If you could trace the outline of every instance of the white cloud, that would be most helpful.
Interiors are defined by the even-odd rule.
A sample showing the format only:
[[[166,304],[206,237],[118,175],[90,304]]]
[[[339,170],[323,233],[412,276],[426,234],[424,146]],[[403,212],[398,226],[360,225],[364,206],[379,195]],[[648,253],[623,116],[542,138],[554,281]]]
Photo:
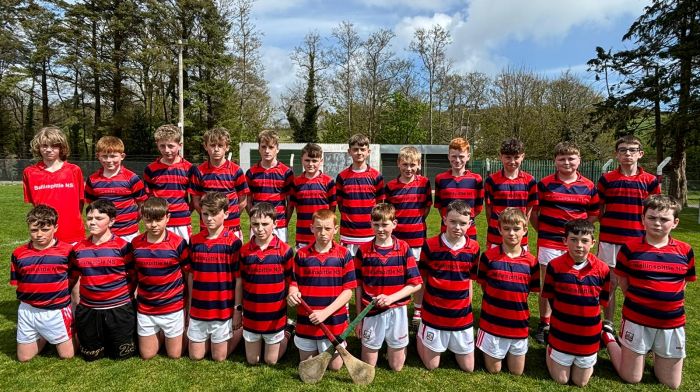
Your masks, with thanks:
[[[359,3],[365,6],[370,7],[386,9],[407,9],[422,11],[444,11],[462,2],[463,1],[458,0],[381,0],[358,0]]]
[[[285,91],[287,87],[292,85],[297,73],[297,66],[290,60],[290,50],[278,47],[268,46],[261,49],[261,58],[265,68],[264,72],[268,85],[270,96],[274,105],[278,105],[280,94]]]
[[[260,14],[277,13],[288,11],[292,9],[300,7],[306,4],[309,0],[254,0],[253,10],[256,14]]]

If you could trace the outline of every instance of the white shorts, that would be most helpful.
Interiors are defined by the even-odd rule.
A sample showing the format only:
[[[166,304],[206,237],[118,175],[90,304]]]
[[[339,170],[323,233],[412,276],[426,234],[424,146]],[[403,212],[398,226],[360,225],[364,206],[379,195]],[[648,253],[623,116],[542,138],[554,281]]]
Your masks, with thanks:
[[[278,343],[283,340],[285,335],[285,331],[283,330],[276,333],[268,334],[260,334],[248,331],[244,329],[243,332],[243,337],[246,342],[251,343],[257,342],[264,339],[264,343],[269,345]]]
[[[385,340],[389,348],[395,349],[404,348],[409,344],[407,307],[406,305],[389,309],[379,314],[364,319],[362,326],[362,345],[373,350],[379,350],[382,346]]]
[[[131,243],[133,239],[140,235],[142,233],[139,233],[138,231],[134,233],[129,235],[119,236],[119,237],[128,242]]]
[[[183,239],[188,243],[189,243],[192,229],[190,225],[185,225],[181,226],[177,226],[167,227],[167,230],[177,235]]]
[[[489,244],[489,249],[490,249],[501,246],[501,244]],[[529,246],[527,245],[522,245],[522,249],[526,252],[530,251],[529,250]]]
[[[72,328],[73,316],[71,306],[68,306],[62,309],[43,309],[34,307],[24,302],[20,302],[18,309],[17,332],[16,337],[17,343],[26,344],[34,343],[41,338],[45,339],[48,343],[54,345],[65,342],[72,338]]]
[[[587,356],[577,356],[569,354],[564,353],[554,349],[548,345],[547,348],[547,353],[553,361],[557,363],[562,366],[570,367],[570,366],[574,365],[579,368],[584,369],[592,368],[596,364],[597,360],[597,353]]]
[[[273,230],[273,234],[274,234],[283,242],[287,243],[287,229],[288,228],[285,227],[281,228],[274,228]],[[250,230],[250,238],[253,238],[254,234],[252,228]]]
[[[466,355],[474,352],[474,340],[473,327],[464,330],[454,331],[450,331],[435,329],[424,324],[421,322],[417,334],[417,338],[420,339],[424,346],[434,352],[441,353],[448,350],[457,355]]]
[[[566,253],[568,251],[564,250],[555,249],[544,247],[538,247],[538,261],[540,265],[547,265],[552,260]]]
[[[295,345],[300,351],[311,352],[316,352],[320,353],[326,351],[332,344],[329,339],[324,339],[314,340],[300,337],[295,335],[294,340]],[[340,344],[345,348],[348,344],[344,341]]]
[[[137,330],[138,336],[152,336],[162,330],[166,338],[174,338],[182,335],[184,328],[184,310],[161,315],[151,315],[139,313],[137,311]]]
[[[679,327],[671,329],[660,329],[643,326],[623,318],[620,330],[620,343],[637,354],[644,355],[650,351],[663,358],[681,359],[686,357],[685,344],[685,332],[684,327]]]
[[[295,250],[298,251],[300,249],[309,245],[308,243],[299,242],[295,244]]]
[[[341,235],[340,238],[341,245],[350,251],[352,257],[354,257],[361,244],[373,241],[375,236],[369,237],[350,237]]]
[[[411,252],[416,260],[417,262],[420,258],[420,256],[422,248],[421,247],[417,247],[415,248],[410,248]]]
[[[501,360],[505,358],[508,353],[514,356],[522,356],[526,354],[528,350],[528,338],[516,339],[508,338],[496,336],[479,329],[477,333],[476,347],[489,356],[493,358]]]
[[[232,320],[220,321],[221,320],[207,321],[190,319],[187,336],[190,341],[197,343],[201,343],[205,342],[209,339],[215,344],[224,342],[228,340],[233,336],[232,327]]]
[[[599,242],[598,246],[598,250],[597,257],[604,261],[607,265],[611,267],[615,267],[616,263],[617,255],[622,246],[622,245],[615,244],[604,242]]]

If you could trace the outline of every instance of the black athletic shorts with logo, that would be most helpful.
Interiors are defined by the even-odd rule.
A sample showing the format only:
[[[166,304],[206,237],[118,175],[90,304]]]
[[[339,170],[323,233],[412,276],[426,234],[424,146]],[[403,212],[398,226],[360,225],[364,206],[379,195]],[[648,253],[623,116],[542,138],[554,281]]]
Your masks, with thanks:
[[[131,302],[118,307],[106,309],[93,309],[79,304],[76,309],[75,319],[81,354],[88,360],[98,359],[106,355],[113,358],[128,358],[136,353],[135,340],[136,314],[134,306]]]

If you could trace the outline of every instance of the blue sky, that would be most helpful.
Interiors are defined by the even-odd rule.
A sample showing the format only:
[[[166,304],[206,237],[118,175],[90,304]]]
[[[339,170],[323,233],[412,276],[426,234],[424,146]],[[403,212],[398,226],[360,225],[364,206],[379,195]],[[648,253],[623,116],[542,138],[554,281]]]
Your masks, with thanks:
[[[314,30],[330,41],[331,30],[344,20],[350,20],[363,38],[380,28],[388,28],[396,33],[393,50],[401,56],[409,56],[405,51],[416,28],[440,24],[451,32],[453,43],[447,50],[456,72],[480,71],[493,76],[506,67],[523,67],[548,76],[555,76],[568,69],[593,84],[593,76],[586,73],[585,62],[594,56],[596,46],[621,49],[623,45],[621,38],[629,26],[642,13],[649,0],[367,0],[256,0],[253,11],[253,21],[263,34],[262,61],[273,101],[277,103],[280,93],[293,84],[296,73],[289,56],[293,48],[301,43],[307,33]]]

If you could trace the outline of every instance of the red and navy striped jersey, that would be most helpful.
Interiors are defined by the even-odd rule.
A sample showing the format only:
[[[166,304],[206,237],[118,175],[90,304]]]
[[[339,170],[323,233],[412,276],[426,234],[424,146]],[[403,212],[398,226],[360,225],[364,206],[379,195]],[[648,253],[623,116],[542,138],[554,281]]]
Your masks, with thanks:
[[[239,209],[240,198],[250,192],[243,172],[237,164],[227,160],[220,167],[214,167],[207,161],[195,167],[193,166],[191,175],[189,192],[194,195],[201,197],[207,192],[214,191],[221,192],[227,195],[229,200],[229,214],[223,225],[228,229],[240,230],[240,207]],[[200,227],[205,232],[205,227],[200,217]]]
[[[628,285],[622,310],[623,318],[638,324],[653,328],[668,329],[684,326],[686,319],[684,307],[685,291],[686,282],[696,281],[694,253],[690,245],[684,242],[671,238],[666,246],[657,248],[647,243],[644,237],[625,243],[618,254],[615,272],[619,276],[627,278]]]
[[[325,253],[319,253],[315,248],[313,243],[299,250],[294,259],[293,271],[290,285],[298,287],[302,296],[311,308],[315,310],[323,310],[337,299],[344,290],[354,289],[357,285],[355,277],[355,269],[352,257],[347,249],[334,242],[330,250]],[[297,306],[297,319],[296,334],[302,338],[318,340],[327,338],[318,326],[312,324],[309,318],[309,313],[300,306]],[[340,335],[348,325],[348,309],[344,305],[323,322],[335,336]]]
[[[310,228],[312,224],[312,216],[315,211],[322,209],[331,208],[337,206],[335,181],[329,176],[321,172],[318,176],[310,179],[303,174],[294,178],[290,194],[290,206],[296,209],[296,243],[308,244],[314,241],[314,237]]]
[[[186,226],[191,225],[191,215],[190,206],[188,203],[188,193],[192,164],[183,158],[179,162],[169,165],[162,163],[160,157],[147,166],[144,171],[144,175],[143,179],[147,186],[147,193],[151,196],[159,197],[165,199],[168,203],[168,211],[170,215],[167,227]]]
[[[286,313],[287,309],[286,305],[287,285],[291,280],[293,261],[293,250],[286,244],[275,235],[269,245],[263,250],[257,245],[254,238],[243,246],[240,253],[240,274],[243,292],[243,326],[246,331],[262,334],[267,334],[279,332],[285,327],[287,318]]]
[[[549,299],[552,309],[552,313],[548,344],[558,351],[577,356],[586,356],[596,354],[600,346],[600,337],[602,326],[600,314],[602,306],[607,306],[609,297],[610,279],[609,266],[589,252],[587,263],[582,269],[576,269],[574,260],[568,252],[563,255],[550,261],[547,267],[543,289],[541,297]]]
[[[360,245],[354,259],[358,284],[362,289],[362,308],[366,307],[373,298],[381,294],[390,295],[397,292],[407,285],[419,285],[423,283],[418,269],[416,261],[407,243],[394,237],[392,247],[377,247],[374,240]],[[407,305],[410,299],[406,297],[385,308],[375,307],[369,311],[370,316],[381,313],[391,308]]]
[[[622,244],[644,235],[644,228],[642,222],[643,202],[650,194],[659,194],[661,191],[659,182],[655,176],[639,167],[637,175],[629,176],[623,175],[619,169],[601,175],[597,185],[600,201],[604,208],[600,221],[600,241],[616,244]]]
[[[42,250],[35,249],[30,242],[19,247],[12,252],[10,267],[10,284],[17,287],[16,294],[18,300],[37,308],[48,309],[63,309],[71,303],[68,278],[69,268],[69,257],[73,246],[58,239],[54,245]]]
[[[139,208],[139,204],[147,199],[144,183],[138,175],[121,165],[118,173],[115,176],[108,178],[104,176],[102,168],[88,177],[85,186],[85,199],[88,203],[100,199],[112,201],[117,210],[117,213],[114,224],[111,229],[112,233],[119,236],[127,236],[138,232],[138,222],[140,218]]]
[[[113,235],[109,241],[96,245],[88,238],[74,245],[71,257],[71,279],[80,278],[80,304],[90,308],[111,308],[120,306],[130,302],[135,288],[135,274],[132,247],[130,243],[117,236]]]
[[[359,238],[370,238],[374,236],[371,226],[371,210],[376,204],[385,201],[384,186],[384,180],[381,174],[375,169],[368,166],[364,172],[357,172],[350,166],[338,174],[336,181],[338,206],[341,213],[340,233],[342,242],[354,244],[362,243],[351,240]]]
[[[599,212],[599,197],[595,185],[587,178],[579,174],[574,182],[567,184],[561,181],[556,173],[541,179],[538,183],[538,198],[539,202],[538,219],[538,247],[545,247],[553,249],[566,250],[564,242],[564,227],[567,222],[574,219],[586,219],[591,216],[597,216]]]
[[[484,190],[485,203],[490,209],[490,215],[488,216],[487,249],[492,244],[502,244],[502,237],[499,231],[498,217],[506,208],[511,207],[518,208],[524,213],[530,208],[538,205],[537,183],[533,176],[523,170],[519,170],[516,178],[510,179],[506,176],[503,169],[490,175],[485,181]],[[528,245],[528,238],[526,233],[522,240],[522,245]]]
[[[422,323],[435,329],[455,331],[467,329],[473,325],[473,317],[471,299],[472,295],[471,291],[472,279],[476,278],[480,251],[478,242],[467,237],[464,246],[459,249],[451,249],[443,240],[441,234],[426,240],[421,252],[419,267],[424,283],[422,310]]]
[[[483,207],[484,191],[482,177],[478,174],[468,170],[461,176],[456,177],[452,175],[452,171],[448,170],[444,172],[437,174],[435,180],[435,190],[434,205],[440,212],[441,217],[445,217],[447,205],[454,200],[463,200],[472,208],[471,217],[474,218],[482,211]],[[477,234],[476,225],[471,225],[466,233],[471,239],[476,239]],[[445,231],[444,223],[441,222],[441,232]]]
[[[55,238],[68,243],[75,243],[85,238],[85,230],[82,217],[81,204],[84,200],[84,183],[81,168],[65,161],[62,167],[54,172],[47,172],[45,162],[41,161],[36,164],[26,167],[23,172],[23,179],[24,201],[35,206],[42,204],[47,205],[55,209],[58,214],[58,223]]]
[[[294,175],[292,170],[279,160],[276,166],[266,169],[259,163],[253,166],[246,171],[246,178],[251,194],[251,207],[261,202],[267,202],[273,205],[277,213],[277,227],[282,228],[287,227],[286,213],[288,198],[291,191]]]
[[[190,244],[190,270],[192,278],[192,285],[190,313],[191,318],[204,321],[225,321],[232,318],[234,303],[234,289],[235,281],[238,271],[238,258],[242,243],[232,231],[225,230],[215,239],[207,239],[208,232],[204,230],[192,237]]]
[[[511,258],[502,251],[502,246],[490,249],[481,256],[477,278],[482,287],[483,291],[479,328],[492,335],[510,339],[522,339],[528,337],[528,326],[530,314],[528,304],[528,293],[540,291],[540,273],[537,259],[524,249],[519,257]]]
[[[413,248],[418,248],[422,246],[425,240],[427,227],[424,216],[424,212],[429,210],[432,204],[432,192],[429,179],[423,176],[417,175],[413,181],[407,184],[402,183],[399,178],[392,180],[388,182],[385,189],[386,201],[394,206],[396,211],[396,217],[398,224],[393,233],[398,238],[405,241]]]
[[[180,237],[166,230],[164,241],[157,243],[152,243],[147,240],[147,233],[142,234],[135,238],[132,242],[137,281],[137,311],[142,314],[161,315],[175,312],[184,308],[184,285],[183,270],[189,268],[189,250],[185,241]]]

